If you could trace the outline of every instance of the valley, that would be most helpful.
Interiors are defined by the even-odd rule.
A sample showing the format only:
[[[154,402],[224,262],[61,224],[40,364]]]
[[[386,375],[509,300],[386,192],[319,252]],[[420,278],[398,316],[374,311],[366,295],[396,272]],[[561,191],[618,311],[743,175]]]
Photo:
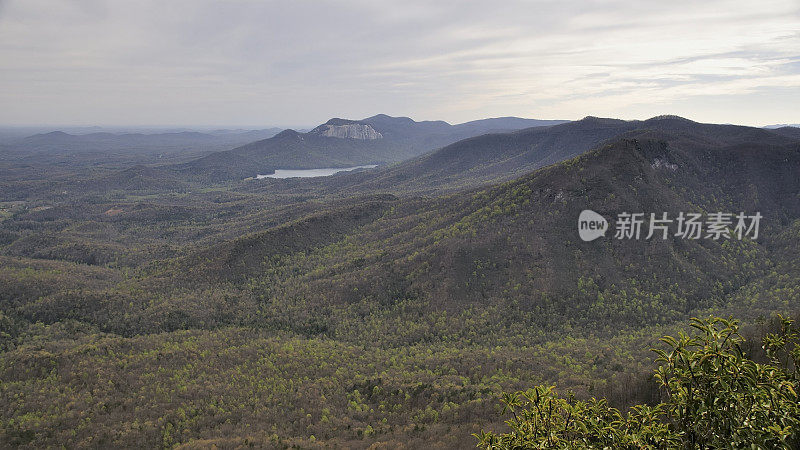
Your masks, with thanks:
[[[591,1],[226,1],[0,0],[0,450],[91,449],[599,450],[800,450],[800,124],[800,3],[796,0],[685,2]]]
[[[375,115],[348,132],[338,128],[349,121],[331,120],[325,136],[285,131],[265,140],[175,163],[137,165],[54,175],[16,163],[6,166],[0,221],[0,364],[0,437],[16,446],[178,446],[353,447],[388,446],[460,448],[475,446],[474,432],[503,426],[496,407],[499,393],[552,383],[583,398],[600,395],[619,408],[655,399],[650,352],[661,336],[685,329],[689,317],[711,314],[741,318],[755,334],[774,313],[796,313],[799,302],[800,138],[790,130],[704,124],[669,115],[638,121],[595,118],[508,131],[506,122],[460,128],[478,134],[451,142],[454,127]],[[580,241],[575,224],[585,208],[609,218],[620,212],[761,212],[763,219],[758,240],[665,239]],[[308,178],[277,178],[289,168],[344,170],[365,163],[381,164],[375,168]],[[385,154],[368,142],[394,139]],[[271,167],[277,177],[244,180],[263,172]],[[278,165],[279,148],[294,149]]]

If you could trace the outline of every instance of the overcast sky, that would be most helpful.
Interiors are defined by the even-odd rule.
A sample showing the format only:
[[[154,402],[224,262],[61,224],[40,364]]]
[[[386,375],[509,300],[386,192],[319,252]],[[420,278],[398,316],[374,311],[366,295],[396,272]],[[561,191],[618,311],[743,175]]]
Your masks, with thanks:
[[[350,0],[328,1],[79,0],[0,0],[0,124],[137,125],[311,126],[333,117],[362,118],[379,113],[460,122],[481,118],[512,115],[532,118],[577,119],[587,115],[639,119],[661,114],[678,114],[698,121],[747,124],[800,123],[800,0],[650,1],[403,1]]]

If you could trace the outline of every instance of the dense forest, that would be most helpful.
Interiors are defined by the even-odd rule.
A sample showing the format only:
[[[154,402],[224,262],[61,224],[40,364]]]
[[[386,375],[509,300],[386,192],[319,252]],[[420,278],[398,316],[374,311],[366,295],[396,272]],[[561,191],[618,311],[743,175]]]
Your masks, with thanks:
[[[618,421],[643,408],[669,407],[650,349],[671,350],[660,338],[691,330],[690,317],[737,317],[741,322],[739,345],[755,364],[778,364],[759,351],[759,339],[776,333],[776,314],[796,314],[800,300],[800,135],[792,131],[703,124],[668,115],[641,122],[588,117],[580,121],[485,134],[495,128],[519,127],[509,120],[460,128],[377,116],[353,123],[369,123],[408,158],[372,169],[320,178],[253,180],[246,161],[263,149],[264,168],[276,168],[275,141],[301,138],[308,156],[327,149],[358,156],[376,144],[305,133],[284,134],[235,149],[194,155],[187,161],[94,167],[90,157],[71,167],[19,156],[24,149],[3,147],[0,174],[0,443],[24,447],[147,447],[214,446],[400,448],[464,448],[487,444],[540,438],[513,434],[526,426],[518,417],[508,424],[508,405],[528,411],[544,398],[562,408],[600,408]],[[615,239],[612,234],[588,243],[577,237],[577,216],[588,208],[610,219],[620,213],[761,213],[759,237],[715,239]],[[653,432],[676,433],[667,421],[651,421]],[[576,438],[565,423],[559,439]]]

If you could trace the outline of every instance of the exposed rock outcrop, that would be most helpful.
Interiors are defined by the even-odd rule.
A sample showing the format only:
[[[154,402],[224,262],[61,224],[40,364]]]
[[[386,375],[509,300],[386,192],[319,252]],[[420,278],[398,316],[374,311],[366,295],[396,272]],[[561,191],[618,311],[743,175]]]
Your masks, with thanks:
[[[381,139],[383,136],[370,125],[361,123],[333,124],[328,123],[318,127],[313,131],[322,136],[349,139],[359,139],[370,140]]]

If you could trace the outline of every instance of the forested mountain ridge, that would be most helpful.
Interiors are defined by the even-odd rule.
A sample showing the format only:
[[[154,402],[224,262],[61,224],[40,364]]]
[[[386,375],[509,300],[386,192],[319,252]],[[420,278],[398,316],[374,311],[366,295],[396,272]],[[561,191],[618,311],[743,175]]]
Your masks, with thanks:
[[[577,156],[606,142],[623,136],[627,133],[658,132],[685,133],[700,144],[709,146],[732,145],[736,143],[746,143],[785,145],[800,137],[780,130],[766,130],[744,126],[705,124],[674,116],[661,116],[642,121],[627,121],[589,116],[581,120],[545,127],[533,127],[510,132],[491,133],[465,139],[412,159],[386,167],[359,173],[343,174],[333,177],[304,180],[270,180],[248,186],[254,191],[268,192],[278,190],[307,193],[330,192],[354,193],[375,192],[422,194],[438,194],[493,184],[514,179],[542,167]]]
[[[145,193],[189,192],[200,189],[206,189],[208,185],[235,184],[260,174],[269,174],[278,169],[303,169],[392,163],[404,160],[465,138],[490,132],[507,131],[534,126],[549,126],[566,121],[525,119],[510,117],[485,119],[454,125],[441,121],[415,121],[406,117],[394,117],[381,114],[361,120],[333,119],[308,132],[272,129],[260,130],[219,130],[207,132],[133,133],[94,133],[75,135],[58,131],[21,138],[13,138],[0,146],[0,201],[38,200],[59,201],[81,195],[101,196],[117,190],[121,195],[134,190]],[[352,124],[354,131],[322,132],[331,124]],[[381,139],[353,139],[363,135]]]
[[[180,172],[190,175],[209,177],[213,181],[237,179],[272,173],[276,169],[306,169],[328,167],[340,167],[398,162],[465,138],[493,131],[518,129],[524,127],[553,125],[564,121],[542,121],[530,119],[508,118],[480,120],[454,126],[442,121],[424,121],[418,122],[406,117],[392,117],[381,114],[361,120],[332,119],[305,134],[288,129],[271,138],[251,143],[229,151],[213,154],[201,159],[176,167]],[[345,127],[361,127],[354,135],[339,134],[327,130]],[[370,139],[356,139],[352,137],[362,134],[369,135]]]
[[[301,292],[283,291],[283,296],[297,296],[320,303],[376,300],[391,303],[408,296],[458,308],[465,302],[508,301],[513,297],[533,308],[568,308],[558,319],[563,322],[592,320],[593,294],[616,299],[637,291],[637,303],[648,297],[650,312],[641,319],[633,305],[610,303],[609,324],[639,320],[661,322],[699,308],[715,306],[784,258],[772,260],[768,251],[790,245],[783,236],[800,215],[800,186],[795,176],[800,168],[799,144],[778,140],[766,144],[740,143],[730,135],[710,142],[707,129],[694,134],[645,131],[630,135],[565,163],[557,164],[495,188],[427,200],[410,200],[397,203],[389,214],[355,232],[344,247],[353,249],[338,256],[325,255],[291,268],[290,273],[307,273],[298,285],[308,287]],[[761,244],[745,241],[688,241],[674,237],[667,240],[580,242],[576,235],[576,220],[581,209],[592,209],[608,216],[625,211],[666,212],[673,218],[680,212],[760,212],[764,217]],[[267,284],[273,289],[283,282],[272,278]],[[757,270],[745,276],[740,265]],[[542,303],[526,297],[536,291]],[[536,315],[544,320],[549,315],[541,311]],[[310,267],[327,267],[321,271],[310,271]],[[561,298],[557,305],[550,304],[552,298]],[[361,261],[352,266],[346,261]]]
[[[292,190],[301,182],[264,184],[265,191],[219,189],[179,195],[97,199],[85,206],[10,212],[0,224],[2,338],[0,399],[7,406],[0,414],[2,439],[20,445],[219,445],[312,446],[431,445],[454,448],[475,445],[470,434],[496,421],[495,394],[547,382],[574,390],[579,397],[602,394],[621,407],[655,394],[643,387],[651,370],[645,353],[659,335],[679,329],[687,317],[705,313],[734,314],[752,322],[773,312],[792,310],[800,301],[798,241],[800,237],[800,141],[768,130],[699,124],[672,116],[634,123],[587,117],[584,136],[555,133],[548,148],[571,147],[566,142],[600,142],[581,154],[501,183],[425,197],[414,195],[312,195]],[[759,239],[615,239],[612,232],[590,243],[579,240],[576,220],[583,209],[597,211],[612,223],[618,213],[762,213]],[[465,146],[478,161],[482,153],[476,142],[487,142],[484,154],[521,154],[501,137],[478,137]],[[331,183],[349,183],[368,174],[331,177]],[[460,153],[443,148],[442,162]]]
[[[300,312],[326,305],[364,301],[395,302],[404,298],[424,298],[441,306],[457,306],[465,302],[504,301],[535,291],[540,299],[573,296],[581,278],[597,291],[615,297],[634,290],[645,296],[659,296],[676,284],[682,288],[669,294],[676,303],[665,310],[666,302],[653,299],[652,321],[660,322],[681,311],[713,305],[757,275],[744,276],[733,262],[739,251],[762,262],[745,266],[765,270],[788,256],[772,260],[768,250],[784,248],[789,242],[773,243],[789,232],[798,217],[798,142],[757,130],[687,125],[694,131],[661,131],[650,129],[631,132],[583,155],[498,186],[427,199],[378,199],[360,205],[363,199],[346,200],[336,208],[297,217],[295,221],[187,254],[176,273],[167,272],[174,289],[181,289],[182,272],[193,272],[201,281],[209,270],[212,290],[219,280],[248,283],[273,273],[276,278],[260,280],[282,296],[304,298]],[[577,242],[574,223],[581,209],[590,209],[609,216],[623,211],[666,212],[675,217],[679,212],[759,212],[764,215],[762,243],[673,239],[636,242],[607,239],[592,243]],[[2,253],[19,256],[55,257],[70,247],[51,246],[65,236],[75,243],[81,234],[58,232],[50,240],[32,240],[22,228],[11,236]],[[638,274],[649,273],[649,266],[631,268],[632,259],[645,258],[659,268],[650,281]],[[103,220],[114,228],[134,211],[120,205],[120,214]],[[559,318],[565,321],[592,317],[580,308]],[[226,212],[228,227],[248,222]],[[98,246],[113,249],[120,244],[99,239]],[[189,210],[180,216],[190,220],[194,212]],[[662,129],[683,128],[673,124]]]

